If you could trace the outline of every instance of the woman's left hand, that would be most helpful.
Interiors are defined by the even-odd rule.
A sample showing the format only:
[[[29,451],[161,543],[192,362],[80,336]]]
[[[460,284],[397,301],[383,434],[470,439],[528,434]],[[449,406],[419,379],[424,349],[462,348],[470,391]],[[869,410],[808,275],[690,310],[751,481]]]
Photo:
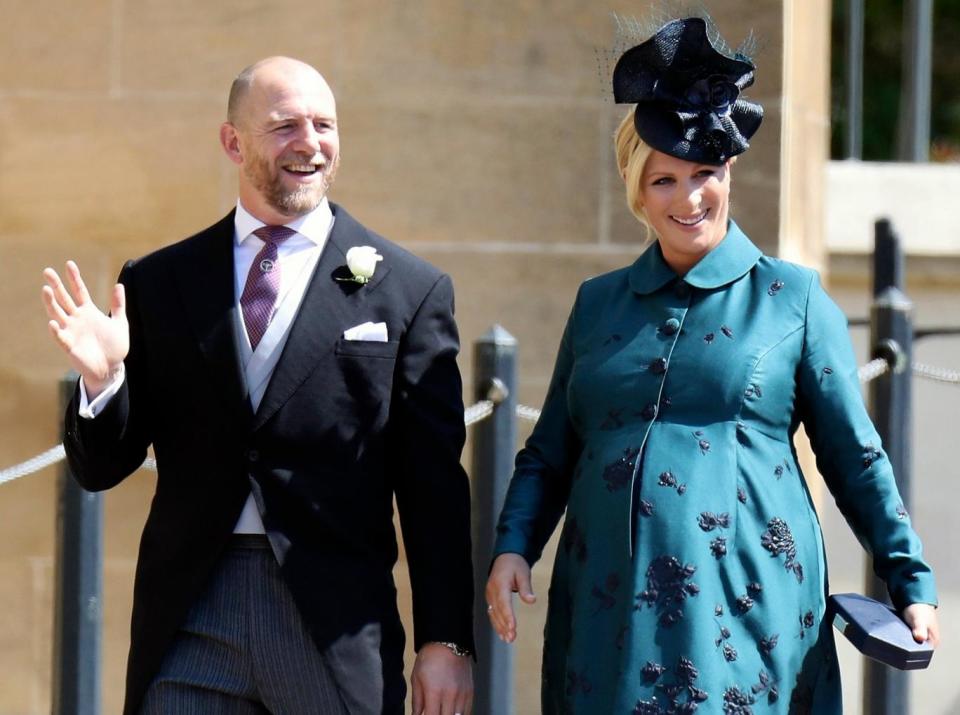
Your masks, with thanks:
[[[902,613],[903,619],[911,629],[914,640],[919,643],[928,642],[935,648],[939,645],[940,636],[938,620],[935,607],[929,604],[921,603],[915,603],[907,606]]]

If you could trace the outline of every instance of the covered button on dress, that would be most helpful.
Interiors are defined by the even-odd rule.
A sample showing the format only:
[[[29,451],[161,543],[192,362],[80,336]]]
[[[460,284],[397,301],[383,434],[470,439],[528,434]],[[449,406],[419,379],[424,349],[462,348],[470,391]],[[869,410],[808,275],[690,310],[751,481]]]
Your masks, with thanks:
[[[549,592],[543,666],[543,712],[588,714],[731,713],[841,713],[840,683],[832,632],[823,618],[827,580],[821,529],[791,439],[803,422],[830,492],[861,542],[873,553],[874,567],[899,609],[913,602],[937,603],[933,577],[899,496],[889,462],[865,410],[844,315],[824,292],[815,271],[764,255],[731,220],[726,237],[681,279],[668,267],[656,242],[631,266],[584,282],[569,318],[540,420],[519,456],[499,522],[495,554],[514,552],[534,564],[561,517],[565,516]]]

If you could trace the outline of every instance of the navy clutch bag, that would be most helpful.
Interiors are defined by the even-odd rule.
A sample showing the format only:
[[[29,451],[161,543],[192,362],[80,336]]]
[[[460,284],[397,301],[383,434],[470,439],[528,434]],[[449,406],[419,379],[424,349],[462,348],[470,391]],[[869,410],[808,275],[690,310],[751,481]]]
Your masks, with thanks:
[[[863,654],[889,666],[902,670],[924,669],[928,666],[933,654],[933,647],[927,643],[915,643],[910,629],[891,607],[863,595],[846,593],[829,596],[826,616],[831,619],[834,626]]]

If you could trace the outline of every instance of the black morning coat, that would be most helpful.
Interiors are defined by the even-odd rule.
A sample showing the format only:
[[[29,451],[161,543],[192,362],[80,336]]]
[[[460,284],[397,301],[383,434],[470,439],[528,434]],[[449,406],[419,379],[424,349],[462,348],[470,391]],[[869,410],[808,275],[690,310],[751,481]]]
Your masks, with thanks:
[[[126,289],[131,340],[125,385],[93,421],[77,417],[77,396],[67,410],[65,447],[72,471],[83,488],[96,491],[114,486],[139,467],[152,443],[158,466],[157,486],[141,540],[135,586],[124,715],[134,715],[186,612],[205,587],[252,489],[287,585],[321,650],[371,624],[379,626],[382,639],[363,655],[351,650],[345,672],[336,673],[339,688],[365,687],[349,681],[351,671],[382,667],[384,691],[360,693],[373,711],[403,709],[402,657],[404,636],[398,614],[392,570],[398,555],[392,504],[396,497],[412,585],[415,648],[429,641],[452,641],[473,650],[469,487],[459,460],[465,436],[452,284],[448,276],[361,225],[342,208],[333,204],[334,224],[258,411],[252,411],[238,355],[233,251],[234,213],[198,234],[124,266],[120,279]],[[345,255],[350,246],[371,245],[384,257],[368,284],[350,283]],[[344,330],[367,321],[387,323],[388,342],[345,341]]]

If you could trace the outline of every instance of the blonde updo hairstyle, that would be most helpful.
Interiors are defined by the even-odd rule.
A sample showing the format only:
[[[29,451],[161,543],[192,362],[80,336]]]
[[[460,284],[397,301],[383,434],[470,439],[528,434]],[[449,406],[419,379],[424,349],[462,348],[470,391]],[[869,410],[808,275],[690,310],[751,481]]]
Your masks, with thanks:
[[[642,206],[641,191],[643,173],[646,162],[653,149],[638,136],[634,123],[634,108],[631,107],[622,120],[614,136],[614,142],[617,165],[621,176],[625,183],[627,206],[645,228],[649,237],[652,238],[656,235],[646,216]]]

